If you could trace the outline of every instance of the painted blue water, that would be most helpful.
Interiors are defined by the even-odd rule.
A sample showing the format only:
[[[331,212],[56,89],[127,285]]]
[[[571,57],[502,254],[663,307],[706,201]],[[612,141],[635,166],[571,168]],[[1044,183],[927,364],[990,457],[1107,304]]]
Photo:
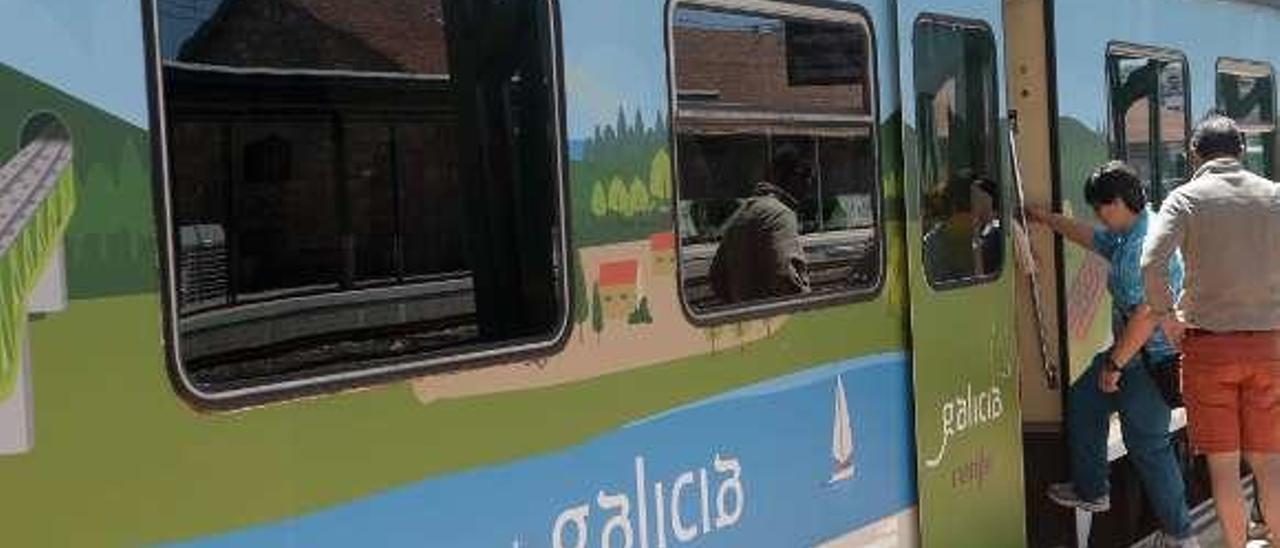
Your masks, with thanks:
[[[626,495],[629,505],[628,520],[635,548],[658,547],[659,530],[653,485],[661,481],[666,498],[662,526],[667,546],[804,546],[828,539],[903,511],[915,504],[909,370],[904,354],[889,354],[836,363],[744,388],[636,422],[561,452],[400,487],[304,516],[191,542],[185,546],[305,546],[400,545],[465,547],[552,546],[554,523],[564,510],[587,504],[587,546],[598,547],[607,521],[619,513],[598,505],[597,495]],[[856,474],[851,480],[828,486],[833,469],[832,442],[836,376],[842,377],[853,426]],[[717,472],[712,463],[718,454],[723,461],[736,460],[741,468],[743,508],[737,522],[717,529],[717,489],[731,474]],[[683,491],[679,510],[681,525],[697,529],[697,537],[682,543],[673,533],[670,494],[678,476],[690,471],[695,481]],[[636,457],[644,459],[647,544],[641,543]],[[709,530],[703,531],[699,478],[704,468],[708,478]],[[562,536],[563,546],[576,546],[577,528],[569,526]],[[608,546],[625,546],[622,531],[614,528]],[[728,496],[726,506],[731,514],[736,498]]]

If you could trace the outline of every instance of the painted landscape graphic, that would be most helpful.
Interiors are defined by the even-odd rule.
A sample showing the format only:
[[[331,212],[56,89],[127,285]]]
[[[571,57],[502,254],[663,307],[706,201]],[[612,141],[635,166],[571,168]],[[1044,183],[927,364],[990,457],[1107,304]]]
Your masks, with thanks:
[[[94,207],[81,208],[67,228],[65,241],[69,275],[68,288],[72,299],[145,293],[157,288],[157,269],[149,170],[146,160],[149,154],[148,141],[143,130],[83,103],[59,91],[0,64],[0,113],[0,158],[11,158],[19,149],[19,129],[32,115],[42,112],[55,112],[68,129],[77,149],[72,162],[75,192],[80,203],[93,203]]]
[[[72,156],[72,145],[65,128],[52,116],[46,114],[32,118],[22,132],[22,148],[0,168],[0,304],[0,382],[0,401],[6,400],[13,390],[25,344],[28,295],[36,284],[52,254],[56,252],[75,206],[75,180],[72,170],[68,169]]]
[[[579,156],[571,161],[571,181],[575,244],[586,246],[609,242],[632,241],[648,238],[652,234],[669,230],[671,225],[672,182],[671,159],[666,146],[669,139],[665,113],[657,112],[649,123],[638,110],[629,116],[620,106],[614,123],[595,127],[594,133],[577,147]]]

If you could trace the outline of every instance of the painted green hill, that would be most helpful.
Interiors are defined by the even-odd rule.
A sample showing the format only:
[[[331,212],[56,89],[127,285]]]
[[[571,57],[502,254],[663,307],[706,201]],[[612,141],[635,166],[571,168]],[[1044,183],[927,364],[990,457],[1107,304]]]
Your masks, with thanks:
[[[67,253],[70,297],[77,299],[148,292],[157,288],[157,268],[150,172],[148,165],[149,143],[146,131],[7,66],[0,64],[0,139],[0,157],[9,157],[17,151],[22,128],[33,115],[43,112],[54,112],[70,130],[75,148],[74,167],[78,202],[82,205],[73,218],[65,239]]]

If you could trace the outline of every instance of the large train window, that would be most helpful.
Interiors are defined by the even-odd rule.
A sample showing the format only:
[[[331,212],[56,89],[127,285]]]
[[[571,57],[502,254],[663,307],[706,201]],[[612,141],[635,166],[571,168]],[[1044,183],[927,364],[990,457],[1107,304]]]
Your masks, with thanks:
[[[1217,102],[1219,109],[1226,115],[1236,120],[1244,133],[1246,142],[1245,162],[1249,169],[1270,178],[1275,176],[1274,165],[1276,120],[1275,115],[1275,81],[1271,64],[1232,59],[1220,59],[1217,64]]]
[[[990,30],[979,24],[925,16],[917,22],[913,36],[915,97],[923,214],[923,259],[927,280],[936,288],[955,287],[995,279],[1002,270],[1004,253],[1000,214],[1001,197],[998,126],[998,92],[995,44]]]
[[[1188,65],[1181,52],[1126,44],[1111,44],[1108,53],[1107,64],[1110,93],[1111,138],[1113,156],[1127,162],[1138,171],[1147,187],[1147,196],[1157,207],[1165,195],[1187,179],[1189,167],[1187,152],[1189,118]]]
[[[444,365],[548,348],[564,337],[567,310],[554,17],[547,0],[434,0],[385,2],[372,6],[360,2],[215,0],[204,2],[156,0],[157,93],[166,171],[159,188],[166,198],[170,319],[176,371],[189,394],[208,403],[280,396],[283,390],[313,391],[402,375]]]
[[[760,313],[871,294],[878,289],[882,273],[873,42],[866,16],[855,10],[753,2],[713,1],[676,3],[670,31],[681,295],[694,319],[709,320],[742,313]]]

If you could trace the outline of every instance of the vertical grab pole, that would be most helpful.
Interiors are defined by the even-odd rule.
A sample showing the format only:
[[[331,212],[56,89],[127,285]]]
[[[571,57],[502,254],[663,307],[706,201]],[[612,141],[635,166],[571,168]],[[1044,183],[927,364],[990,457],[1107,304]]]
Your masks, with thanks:
[[[1015,252],[1019,263],[1030,281],[1031,297],[1036,319],[1038,345],[1046,384],[1049,389],[1055,390],[1059,387],[1058,370],[1051,360],[1045,326],[1043,304],[1041,299],[1039,277],[1038,271],[1031,244],[1025,212],[1026,207],[1024,186],[1017,148],[1016,139],[1018,131],[1017,110],[1010,110],[1008,116],[1008,140],[1017,206],[1013,231]]]

